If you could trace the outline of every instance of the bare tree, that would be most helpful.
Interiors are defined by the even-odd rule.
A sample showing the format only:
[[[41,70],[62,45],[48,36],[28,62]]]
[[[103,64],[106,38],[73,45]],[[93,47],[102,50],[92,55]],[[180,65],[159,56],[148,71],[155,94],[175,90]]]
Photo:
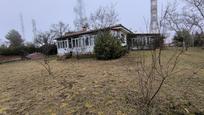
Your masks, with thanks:
[[[52,51],[55,45],[54,40],[56,38],[62,37],[65,33],[65,32],[69,32],[70,30],[69,25],[67,24],[62,23],[64,22],[58,22],[60,23],[51,25],[51,27],[49,31],[43,32],[39,32],[37,36],[34,40],[35,44],[37,44],[37,45],[42,47],[42,51],[45,55],[44,54],[43,61],[39,63],[41,64],[39,65],[42,65],[48,73],[49,75],[53,75],[52,74],[49,58],[49,54],[51,50]]]
[[[62,22],[57,23],[59,24],[55,24],[51,25],[51,31],[50,29],[51,33],[53,33],[56,39],[57,38],[58,38],[63,36],[66,32],[70,32],[71,29],[70,28],[69,24],[66,24]]]
[[[169,5],[167,15],[167,21],[166,25],[168,25],[170,29],[171,29],[177,33],[177,32],[181,31],[186,30],[190,33],[192,34],[196,32],[198,32],[203,33],[204,31],[204,1],[202,0],[183,0],[184,6],[182,6],[182,10],[178,10],[178,3],[176,2],[173,4]],[[187,46],[185,39],[183,42],[183,47],[188,48],[188,44]],[[189,40],[188,42],[190,42]]]
[[[85,10],[83,0],[77,0],[77,5],[74,7],[74,11],[76,15],[76,19],[74,21],[75,28],[79,31],[85,26],[87,26],[87,19],[85,15]]]
[[[44,69],[45,67],[45,70],[49,73],[47,74],[52,75],[52,73],[50,65],[49,57],[49,53],[52,47],[52,46],[54,43],[53,41],[55,37],[55,33],[54,35],[52,32],[46,31],[48,32],[40,32],[34,40],[34,43],[39,46],[42,47],[42,52],[44,53],[43,60],[39,62],[40,66],[41,64]]]
[[[45,55],[42,61],[39,62],[40,65],[42,65],[42,67],[46,70],[49,75],[52,75],[53,74],[51,68],[50,62],[48,57],[49,56]]]
[[[176,32],[178,31],[182,31],[183,29],[187,30],[192,33],[196,31],[204,32],[204,13],[204,1],[202,0],[184,0],[184,4],[185,3],[181,10],[179,10],[177,1],[172,4],[169,3],[167,7],[168,8],[167,17],[167,24],[169,27],[171,29]]]
[[[162,45],[159,45],[161,46],[157,49],[151,51],[151,56],[147,58],[146,55],[146,51],[138,53],[138,56],[136,66],[136,71],[138,76],[139,82],[138,84],[139,88],[139,99],[140,99],[139,103],[140,107],[140,111],[143,114],[147,115],[151,114],[152,110],[153,107],[155,103],[155,99],[158,95],[168,79],[178,72],[183,71],[181,70],[177,70],[177,66],[179,61],[180,56],[183,54],[183,48],[176,48],[174,49],[169,57],[165,57],[163,54]],[[162,12],[159,21],[159,29],[160,33],[164,36],[168,36],[168,30],[172,31],[172,30],[177,32],[178,31],[184,27],[180,23],[180,15],[176,12],[176,8],[177,7],[173,6],[177,4],[168,4],[166,8],[163,10],[162,8]],[[161,38],[157,38],[160,39],[161,41]]]
[[[198,31],[199,30],[200,32],[204,32],[204,1],[202,0],[184,0],[187,4],[185,5],[183,9],[184,9],[184,13],[183,14],[185,22],[192,25],[195,28],[193,29],[197,29],[194,31]]]
[[[204,1],[202,0],[184,0],[191,6],[192,10],[197,11],[195,12],[199,14],[197,15],[200,15],[204,20]]]
[[[55,34],[51,33],[53,32],[47,31],[45,32],[39,32],[39,33],[35,39],[34,38],[34,43],[40,46],[46,45],[53,44],[53,41],[55,37]]]
[[[164,60],[164,58],[162,55],[162,50],[161,48],[157,50],[153,50],[151,53],[151,59],[147,59],[145,56],[144,52],[139,54],[137,66],[138,69],[136,71],[138,76],[139,82],[139,88],[140,100],[139,104],[141,108],[139,109],[145,114],[149,114],[151,113],[151,109],[154,105],[155,99],[158,95],[161,90],[161,89],[166,82],[167,79],[171,77],[176,73],[181,71],[182,70],[175,71],[178,63],[179,61],[179,59],[183,52],[183,49],[175,49],[172,54],[167,60],[166,56]]]
[[[191,21],[195,21],[196,18],[187,18],[187,14],[185,10],[181,10],[181,12],[178,7],[178,3],[176,2],[172,3],[168,3],[168,4],[165,11],[165,19],[164,24],[165,24],[167,28],[176,33],[182,32],[184,30],[190,32],[188,33],[192,33],[192,31],[194,27],[194,24],[197,22],[193,22]],[[184,38],[182,43],[182,47],[187,50],[190,46],[190,44],[187,44],[191,42],[191,39],[187,39],[186,40],[185,35],[181,36]]]
[[[166,22],[165,22],[169,29],[175,32],[182,31],[180,30],[184,29],[183,20],[182,21],[182,16],[181,12],[178,11],[178,6],[177,4],[179,3],[175,2],[173,3],[168,3],[168,4],[165,10],[166,14]]]
[[[136,71],[138,75],[139,81],[139,86],[140,102],[139,104],[141,108],[139,109],[144,113],[142,114],[147,114],[147,115],[151,113],[151,109],[154,105],[155,103],[155,99],[158,95],[160,92],[162,88],[166,83],[166,82],[169,78],[174,76],[175,74],[179,72],[184,71],[184,69],[178,69],[177,66],[179,62],[180,58],[184,51],[184,48],[177,48],[171,49],[174,51],[171,51],[171,55],[167,57],[165,57],[161,47],[159,49],[151,51],[151,57],[147,59],[145,52],[139,53],[138,56],[137,67]],[[168,4],[166,8],[162,13],[160,21],[160,32],[162,33],[169,29],[176,32],[181,31],[184,29],[191,31],[195,28],[195,22],[197,21],[196,16],[192,16],[191,18],[187,20],[186,15],[184,15],[184,11],[181,12],[177,11],[177,4],[175,3],[173,4]],[[203,65],[202,67],[195,71],[196,73],[202,69],[203,69]]]
[[[115,9],[113,5],[105,7],[100,7],[95,11],[97,12],[91,13],[89,21],[90,24],[88,25],[90,25],[92,29],[97,29],[107,27],[109,27],[116,24],[119,20],[118,18],[118,14],[115,10]]]

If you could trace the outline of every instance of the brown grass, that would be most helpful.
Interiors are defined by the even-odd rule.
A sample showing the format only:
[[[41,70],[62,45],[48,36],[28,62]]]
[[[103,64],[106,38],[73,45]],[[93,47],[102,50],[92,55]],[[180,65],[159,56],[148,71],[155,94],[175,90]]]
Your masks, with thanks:
[[[57,61],[53,57],[50,64],[52,68],[53,76],[49,76],[42,66],[40,65],[38,61],[23,61],[4,64],[0,64],[0,114],[22,115],[23,114],[48,114],[67,115],[72,114],[109,115],[138,114],[138,106],[136,102],[139,101],[137,95],[138,95],[137,90],[138,84],[136,70],[137,56],[139,52],[131,52],[130,54],[119,60],[105,61],[98,61],[94,59],[80,59],[82,60],[71,59],[64,61]],[[204,112],[204,71],[202,70],[198,73],[192,72],[202,64],[204,64],[204,50],[192,50],[187,52],[181,57],[178,69],[183,69],[187,69],[168,79],[157,99],[157,106],[155,108],[155,113],[172,114],[194,114]],[[170,50],[166,50],[162,56],[167,57],[173,52]],[[149,52],[145,52],[146,55],[149,56]]]

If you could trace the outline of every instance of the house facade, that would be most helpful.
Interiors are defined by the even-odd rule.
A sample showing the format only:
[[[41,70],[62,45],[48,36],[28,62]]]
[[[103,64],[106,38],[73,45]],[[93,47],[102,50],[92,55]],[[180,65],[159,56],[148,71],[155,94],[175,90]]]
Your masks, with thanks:
[[[156,33],[135,33],[133,34],[128,34],[127,39],[128,37],[127,42],[128,44],[127,45],[129,50],[149,50],[157,48],[160,44],[159,44],[161,36],[160,38],[160,34]]]
[[[65,36],[56,39],[57,41],[57,46],[58,56],[63,56],[63,55],[71,53],[75,55],[92,54],[94,53],[94,48],[96,39],[99,32],[108,31],[117,39],[118,39],[121,41],[121,45],[125,47],[128,47],[129,50],[137,50],[150,49],[154,49],[155,47],[154,45],[157,37],[158,37],[159,34],[138,34],[134,33],[122,25],[120,24],[121,25],[117,25],[102,29],[91,30],[87,31],[84,29],[83,31],[70,33],[66,33]]]
[[[100,32],[107,31],[111,32],[112,35],[118,39],[121,40],[121,45],[125,47],[126,45],[127,47],[127,35],[133,33],[133,32],[126,28],[122,25],[115,25],[117,26],[112,26],[107,28],[94,30],[87,31],[85,30],[79,32],[69,33],[65,34],[65,36],[56,39],[57,41],[57,48],[58,54],[59,56],[63,56],[63,55],[71,53],[75,55],[79,54],[93,54],[94,52],[94,48],[97,35]]]

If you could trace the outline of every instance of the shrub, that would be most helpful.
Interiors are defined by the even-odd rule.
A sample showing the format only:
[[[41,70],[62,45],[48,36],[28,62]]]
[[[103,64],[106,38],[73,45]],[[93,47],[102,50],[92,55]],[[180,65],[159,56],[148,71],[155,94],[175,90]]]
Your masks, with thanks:
[[[0,55],[11,56],[17,55],[21,56],[25,56],[32,53],[38,52],[48,55],[53,55],[57,54],[57,49],[56,45],[51,45],[45,46],[45,45],[40,47],[36,47],[33,45],[28,45],[30,46],[26,46],[10,47],[0,47]]]
[[[8,47],[10,48],[5,47],[1,47],[0,50],[0,55],[10,56],[17,55],[21,55],[21,56],[36,52],[39,52],[39,48],[37,48],[34,46],[20,46],[16,47]]]
[[[94,51],[97,59],[106,60],[115,59],[119,58],[125,54],[127,50],[126,49],[126,48],[122,46],[120,40],[116,38],[115,38],[108,32],[103,32],[99,34],[98,33],[97,38],[95,44]]]
[[[56,55],[57,53],[57,46],[53,44],[54,45],[50,44],[48,45],[44,45],[40,47],[40,52],[46,55]]]

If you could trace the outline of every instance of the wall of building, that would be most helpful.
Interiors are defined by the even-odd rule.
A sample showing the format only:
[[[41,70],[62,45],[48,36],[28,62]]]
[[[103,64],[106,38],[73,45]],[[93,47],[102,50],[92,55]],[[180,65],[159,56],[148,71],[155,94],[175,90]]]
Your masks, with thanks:
[[[93,35],[84,35],[78,38],[70,38],[66,40],[58,41],[57,42],[58,55],[61,56],[62,56],[69,53],[73,53],[74,55],[81,54],[88,54],[93,53],[94,48],[95,36]]]
[[[149,34],[150,35],[146,34],[139,34],[141,35],[134,34],[136,35],[132,34],[134,35],[128,36],[128,49],[131,50],[149,50],[154,49],[158,46],[155,46],[159,43],[158,39],[159,41],[160,35],[158,34],[151,34],[153,35]]]
[[[58,40],[57,43],[58,54],[59,56],[63,56],[64,55],[73,52],[71,53],[75,55],[86,54],[93,54],[94,52],[95,41],[96,39],[96,35],[86,34],[88,35],[83,35],[78,38],[68,38],[65,40]],[[122,46],[127,46],[127,33],[126,33],[122,31],[120,31],[112,30],[111,33],[112,35],[121,40]]]

